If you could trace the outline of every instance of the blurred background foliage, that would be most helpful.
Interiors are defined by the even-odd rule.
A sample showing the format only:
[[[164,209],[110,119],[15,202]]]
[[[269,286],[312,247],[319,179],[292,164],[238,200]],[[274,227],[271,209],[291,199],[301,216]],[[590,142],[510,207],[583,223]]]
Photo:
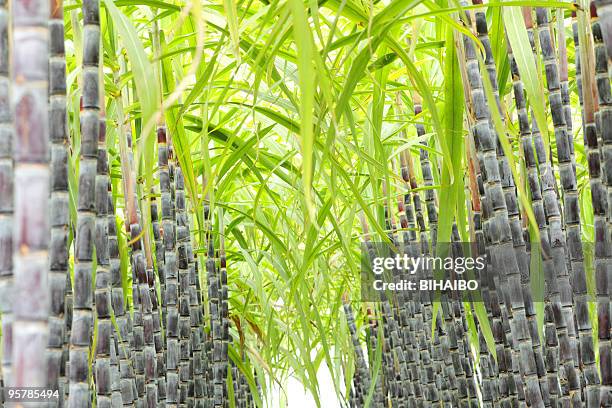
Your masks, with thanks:
[[[465,149],[467,129],[463,122],[463,88],[454,47],[455,35],[472,33],[454,17],[463,10],[455,0],[228,0],[211,1],[105,0],[102,4],[102,36],[108,141],[114,186],[119,187],[123,176],[118,145],[131,131],[140,200],[148,200],[157,187],[155,124],[165,122],[185,177],[196,240],[203,241],[202,212],[204,197],[208,194],[215,217],[214,231],[226,234],[231,330],[236,341],[230,353],[239,365],[242,350],[249,356],[247,364],[269,380],[263,388],[285,383],[289,376],[297,378],[318,401],[318,369],[323,363],[329,367],[337,394],[347,395],[347,379],[353,369],[351,340],[341,306],[345,291],[354,301],[359,299],[359,251],[363,233],[357,218],[363,214],[376,240],[386,240],[383,204],[387,201],[393,209],[397,195],[408,190],[398,171],[401,151],[417,156],[425,140],[434,168],[434,187],[439,195],[440,241],[448,240],[454,217],[462,237],[468,237]],[[501,100],[507,116],[504,125],[519,173],[524,168],[518,153],[518,126],[511,120],[514,107],[506,48],[506,29],[526,30],[506,13],[509,6],[541,6],[553,9],[553,17],[567,19],[580,5],[556,1],[490,1],[486,4],[490,35],[497,65]],[[74,119],[79,115],[81,55],[80,2],[65,2],[69,114]],[[589,184],[582,143],[575,146],[585,240],[592,239]],[[76,184],[79,143],[79,120],[71,120],[72,160],[71,185]],[[540,66],[523,77],[524,83],[543,96],[537,103],[546,104]],[[416,96],[423,100],[423,113],[415,117],[412,104]],[[512,49],[532,54],[530,44],[517,41]],[[125,205],[122,195],[115,194],[116,206],[120,215]],[[427,134],[417,138],[415,123],[424,123]],[[570,82],[572,105],[577,106],[576,83]],[[568,59],[573,62],[573,41],[567,40]],[[572,39],[571,24],[565,23],[566,39]],[[129,261],[123,263],[127,288]],[[580,112],[574,111],[574,123],[580,123]],[[570,63],[570,78],[574,77],[574,65]],[[197,253],[203,256],[204,248],[196,247]],[[420,168],[415,168],[420,183]]]

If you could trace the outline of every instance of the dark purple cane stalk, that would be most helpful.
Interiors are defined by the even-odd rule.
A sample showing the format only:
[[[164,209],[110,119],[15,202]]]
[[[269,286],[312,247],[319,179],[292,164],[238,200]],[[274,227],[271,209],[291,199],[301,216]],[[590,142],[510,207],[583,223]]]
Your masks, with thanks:
[[[161,199],[161,207],[164,253],[165,281],[164,304],[166,308],[164,326],[166,330],[166,400],[169,407],[177,407],[179,403],[179,378],[178,367],[180,355],[180,349],[178,335],[178,260],[176,250],[176,221],[174,217],[174,203],[173,203],[169,165],[170,152],[167,143],[166,127],[160,127],[157,132],[158,140],[158,156]]]
[[[210,319],[211,347],[209,358],[210,373],[212,389],[209,388],[209,397],[212,397],[212,403],[214,408],[223,407],[225,382],[223,381],[222,364],[222,333],[220,289],[220,281],[215,263],[214,254],[214,246],[212,237],[208,237],[207,254],[206,264],[208,288],[208,296]],[[210,219],[209,207],[205,205],[204,210],[205,221]]]
[[[404,312],[408,314],[408,330],[403,329],[404,335],[404,344],[417,344],[418,348],[406,350],[410,373],[410,377],[415,397],[419,400],[423,398],[436,404],[439,400],[438,392],[435,383],[435,374],[431,352],[429,330],[424,328],[431,326],[431,300],[424,295],[416,294],[412,296],[403,295]],[[409,186],[410,192],[399,200],[399,208],[401,225],[404,230],[403,250],[414,257],[429,253],[428,235],[426,229],[420,195],[418,191],[414,165],[410,152],[403,152],[401,159],[401,175],[405,183]],[[417,230],[419,235],[420,243],[417,239]],[[404,320],[403,315],[400,321]]]
[[[486,247],[486,239],[483,231],[482,212],[482,203],[480,198],[478,180],[479,175],[475,147],[470,139],[466,139],[466,157],[468,164],[468,188],[471,202],[470,223],[471,250],[472,256],[487,256]],[[482,377],[480,386],[482,397],[484,407],[492,407],[498,401],[499,379],[498,367],[493,357],[489,352],[482,330],[478,330],[478,340],[480,348],[480,353],[479,366]],[[476,274],[476,278],[480,283],[481,299],[478,300],[483,302],[489,322],[493,322],[493,317],[491,311],[491,298],[489,284],[486,278],[489,272],[486,269]]]
[[[134,204],[128,206],[128,219],[130,232],[131,262],[133,279],[134,317],[134,332],[135,368],[137,392],[140,400],[137,404],[143,404],[148,407],[155,407],[158,401],[156,380],[157,362],[154,340],[153,307],[153,302],[150,295],[149,276],[143,251],[142,229],[139,212],[134,212],[136,199],[136,195],[131,195]]]
[[[81,128],[81,143],[79,175],[79,190],[77,208],[77,221],[74,275],[74,293],[73,320],[71,337],[69,406],[74,407],[79,406],[86,407],[91,405],[88,363],[93,321],[92,310],[92,277],[96,214],[95,183],[98,153],[100,94],[99,86],[100,30],[99,1],[95,0],[83,1],[83,48],[82,107],[80,116]]]
[[[73,315],[73,300],[71,276],[67,272],[66,279],[64,297],[64,326],[63,349],[63,371],[65,377],[70,372],[69,349]],[[61,395],[63,406],[67,406],[69,393],[68,379],[64,378],[63,396]]]
[[[164,392],[165,377],[161,376],[159,362],[161,361],[163,370],[163,347],[158,296],[156,285],[152,249],[145,233],[142,241],[145,249],[145,260],[146,276],[150,305],[149,316],[144,318],[145,330],[145,343],[147,347],[145,350],[146,366],[145,372],[147,384],[147,404],[152,407],[160,405],[160,398],[159,393],[160,387]],[[164,384],[160,384],[160,377],[162,377],[161,382]],[[146,305],[148,311],[149,306]]]
[[[191,350],[190,345],[190,334],[191,336],[189,309],[189,268],[187,250],[187,244],[190,239],[187,228],[187,216],[185,208],[185,202],[184,181],[181,168],[177,166],[175,170],[175,196],[177,231],[178,264],[179,300],[179,316],[178,325],[180,350],[179,375],[180,403],[188,403],[188,397],[191,404],[194,401],[188,395],[189,390]]]
[[[201,311],[196,281],[198,278],[196,272],[196,262],[190,237],[189,217],[186,211],[186,201],[183,175],[181,169],[177,166],[176,175],[176,199],[179,253],[179,289],[180,308],[179,333],[189,333],[189,339],[185,340],[189,351],[188,355],[181,354],[182,359],[188,361],[187,396],[188,404],[192,403],[202,405],[204,393],[201,377],[203,373],[202,368],[202,339],[200,335]],[[189,316],[188,321],[190,328],[188,332],[185,326],[185,313]],[[179,368],[179,378],[182,376]]]
[[[595,4],[597,9],[597,13],[600,19],[600,23],[603,41],[606,48],[606,52],[608,60],[608,67],[612,66],[612,0],[595,0]],[[612,71],[608,71],[609,75],[612,75]]]
[[[118,244],[117,231],[117,227],[113,202],[111,188],[109,183],[108,200],[108,237],[111,283],[111,302],[116,324],[118,329],[115,333],[114,338],[114,349],[116,350],[119,366],[119,388],[122,400],[124,406],[131,406],[136,396],[135,376],[131,360],[132,352],[129,340],[132,332],[132,323],[129,311],[126,315],[126,306],[121,275],[121,264]]]
[[[551,254],[549,234],[542,190],[540,183],[540,175],[538,171],[535,152],[533,146],[533,140],[526,105],[525,94],[523,85],[518,68],[511,49],[508,44],[508,52],[513,80],[514,98],[518,118],[522,153],[527,169],[527,176],[529,188],[531,195],[531,203],[540,234],[540,248],[545,278],[549,284],[557,277]],[[556,367],[552,366],[550,372],[546,371],[538,334],[537,322],[535,318],[535,310],[529,321],[534,349],[535,363],[532,367],[539,380],[542,393],[543,401],[546,406],[550,405],[550,393],[556,394],[558,380],[556,373]],[[545,192],[553,199],[557,200],[555,190]],[[550,307],[550,298],[546,296],[546,307]]]
[[[382,358],[381,373],[383,384],[383,398],[386,404],[397,405],[397,389],[399,385],[394,371],[394,365],[393,346],[390,341],[391,324],[394,323],[394,316],[388,301],[384,292],[381,295],[381,325],[379,330],[383,331],[380,336],[382,340],[381,348],[382,352]],[[362,228],[364,240],[364,246],[367,251],[367,255],[370,261],[376,256],[376,251],[370,237],[369,229],[364,217],[360,215],[360,221]]]
[[[213,340],[214,334],[213,330],[220,326],[218,324],[220,318],[218,304],[218,282],[215,274],[216,270],[214,267],[214,247],[212,233],[212,224],[210,206],[210,196],[207,191],[204,197],[202,214],[203,220],[204,239],[202,244],[205,250],[204,265],[206,272],[208,312],[209,321],[208,322],[209,331],[203,333],[204,344],[203,353],[202,352],[204,376],[206,380],[205,387],[205,396],[206,406],[213,406],[215,399],[215,387],[214,380],[215,376],[213,356],[214,350]],[[203,175],[202,185],[207,187],[207,182],[206,175]],[[206,313],[203,306],[202,315]]]
[[[412,318],[409,308],[410,304],[404,294],[393,294],[383,299],[382,308],[387,318],[387,325],[386,330],[390,337],[390,344],[395,360],[393,366],[395,379],[397,383],[393,397],[401,404],[403,400],[412,405],[420,390],[414,388],[416,381],[411,381],[410,371],[416,371],[415,355],[412,350],[406,350],[404,345],[414,338],[414,334],[410,330],[408,320]],[[393,217],[386,203],[384,209],[387,234],[390,241],[396,249],[401,247],[396,233],[396,226]],[[410,222],[402,227],[407,227],[407,239],[413,241],[416,234],[409,224],[414,221],[414,215],[409,209]],[[383,184],[383,196],[387,196],[386,184]],[[403,214],[403,200],[399,200],[400,208]],[[392,272],[395,279],[399,276],[396,269]]]
[[[96,262],[97,260],[95,287],[95,304],[97,319],[97,340],[95,350],[94,372],[96,391],[96,404],[102,408],[111,407],[111,371],[110,360],[113,329],[111,319],[111,288],[110,257],[108,235],[108,187],[110,183],[108,160],[108,155],[106,149],[106,126],[104,113],[104,96],[101,88],[100,93],[100,113],[98,147],[97,174],[95,180],[95,203],[97,214],[95,225],[94,243],[96,251]]]
[[[109,177],[106,198],[107,202],[105,206],[107,214],[106,219],[106,237],[108,250],[108,301],[115,317],[115,321],[118,328],[120,318],[118,314],[119,310],[115,311],[114,306],[115,275],[120,274],[121,262],[118,258],[119,254],[119,249],[117,245],[117,227],[115,221],[115,211],[113,205],[111,181]],[[111,323],[110,354],[111,397],[111,406],[118,407],[124,405],[123,396],[121,370],[121,355],[122,351],[119,347],[122,343],[120,336],[121,332],[116,330],[114,325]],[[100,120],[100,126],[106,120],[103,116]],[[121,302],[123,302],[123,288],[121,288]],[[121,285],[121,277],[119,276],[119,285]],[[123,311],[123,305],[120,305],[121,311]],[[125,321],[125,317],[120,317]]]
[[[374,362],[376,358],[379,340],[378,323],[371,309],[368,309],[369,334],[370,346],[369,361]],[[385,402],[385,395],[383,389],[383,375],[380,369],[376,376],[374,369],[374,364],[370,363],[370,375],[375,383],[374,390],[374,394],[372,398],[372,402],[374,406],[384,406]]]
[[[452,318],[452,326],[449,330],[449,335],[453,329],[455,333],[456,345],[458,350],[459,366],[455,360],[455,371],[460,374],[458,388],[461,406],[478,406],[478,398],[476,390],[477,385],[474,374],[474,357],[470,347],[469,340],[467,333],[467,322],[465,317],[466,313],[460,297],[458,291],[452,291],[448,296],[448,304]],[[464,248],[460,240],[458,229],[455,222],[452,227],[451,238],[450,251],[449,255],[456,257],[464,257]],[[454,346],[454,342],[450,343]]]
[[[222,338],[221,349],[219,366],[224,380],[227,380],[229,365],[228,347],[230,339],[229,328],[229,308],[228,297],[227,274],[227,264],[224,229],[223,216],[223,212],[220,207],[218,215],[219,237],[219,266],[218,273],[220,284],[221,320]],[[227,406],[228,394],[227,384],[225,382],[224,389],[225,406]]]
[[[575,332],[573,323],[570,319],[573,315],[572,302],[567,297],[571,290],[566,258],[567,246],[564,232],[562,226],[561,214],[558,197],[555,188],[555,180],[551,165],[548,161],[543,139],[534,119],[532,125],[532,133],[534,152],[540,171],[540,178],[544,209],[547,218],[550,246],[546,246],[546,240],[542,244],[542,251],[549,250],[552,258],[555,272],[548,272],[545,268],[545,273],[550,275],[546,276],[546,299],[550,301],[545,307],[545,339],[547,346],[545,350],[545,358],[551,403],[558,397],[566,406],[570,401],[571,396],[569,384],[574,384],[578,380],[576,370],[572,370],[575,347],[572,338]],[[556,373],[561,384],[561,394],[556,393],[559,388]],[[559,362],[563,365],[562,369],[557,368]],[[554,323],[556,330],[551,329]]]
[[[166,362],[165,339],[162,333],[162,325],[165,325],[166,320],[165,299],[165,275],[164,268],[165,250],[163,244],[159,219],[159,210],[154,196],[151,201],[151,211],[153,235],[155,242],[156,264],[160,282],[161,302],[162,302],[161,313],[157,307],[158,301],[158,297],[154,287],[151,291],[152,299],[155,303],[153,325],[154,323],[154,338],[157,362],[157,380],[159,404],[165,407],[166,393],[166,379],[165,366]]]
[[[526,251],[526,244],[523,237],[523,232],[519,215],[518,199],[514,180],[508,160],[504,154],[498,137],[498,157],[501,157],[500,166],[507,210],[509,215],[513,241],[517,259],[521,273],[521,283],[526,317],[529,326],[533,328],[537,324],[535,310],[531,292],[531,287],[529,269],[529,257]],[[546,389],[540,390],[541,396],[537,396],[536,384],[540,384],[539,388],[542,388],[544,374],[542,353],[539,336],[537,330],[530,329],[533,356],[529,356],[527,352],[521,350],[521,364],[519,364],[520,377],[515,373],[515,382],[524,382],[527,389],[531,394],[525,396],[539,404],[540,398],[544,400],[548,391]],[[482,9],[477,9],[474,14],[478,36],[485,48],[485,63],[494,94],[498,110],[503,120],[504,115],[498,91],[497,78],[497,69],[488,35],[486,16]],[[514,360],[518,360],[520,354],[515,350]],[[474,4],[480,4],[480,1],[474,1]],[[541,367],[538,373],[536,367]],[[492,131],[494,131],[492,123],[491,125]]]
[[[12,341],[12,373],[10,385],[14,387],[45,387],[47,383],[46,348],[48,344],[49,289],[48,284],[50,225],[50,157],[48,99],[49,61],[48,26],[50,3],[42,1],[35,8],[27,1],[14,1],[11,5],[13,29],[12,42],[11,97],[15,123],[15,131],[13,136],[14,184],[13,264],[14,284],[7,301],[12,301],[13,315],[12,331],[7,334],[8,341]],[[2,121],[8,123],[8,110],[4,109]],[[8,95],[8,87],[3,88],[3,96]],[[0,184],[10,186],[8,179]],[[10,248],[3,245],[3,252]],[[19,299],[29,299],[25,303]],[[3,154],[7,147],[2,146]]]
[[[10,102],[10,96],[9,59],[11,44],[9,40],[10,19],[7,1],[0,1],[0,156],[0,313],[2,317],[2,335],[0,339],[0,352],[2,356],[0,367],[4,387],[9,387],[12,382],[12,337],[13,307],[12,302],[13,270],[13,218],[14,204],[13,200],[14,180],[13,157],[13,126]]]
[[[201,305],[201,294],[199,282],[198,267],[197,260],[194,255],[193,246],[191,240],[186,241],[186,253],[188,262],[189,278],[188,294],[189,300],[189,311],[191,331],[190,336],[191,359],[190,364],[190,376],[189,389],[194,399],[194,405],[199,406],[204,405],[204,392],[205,386],[203,377],[204,373],[203,368],[203,357],[202,344],[204,339],[202,326],[203,320],[203,315]],[[190,233],[189,223],[186,226],[188,236]]]
[[[49,45],[50,49],[49,72],[50,76],[49,91],[49,125],[51,148],[51,231],[49,284],[51,300],[49,322],[49,341],[47,353],[48,375],[48,388],[59,390],[60,395],[64,394],[66,387],[66,373],[64,363],[65,324],[64,319],[66,282],[68,275],[68,239],[70,219],[69,210],[68,181],[68,142],[66,100],[66,66],[64,46],[64,29],[62,0],[51,3],[49,27],[50,32]]]
[[[420,369],[418,348],[405,348],[406,344],[417,344],[415,329],[416,323],[415,304],[406,293],[400,292],[394,296],[394,311],[396,315],[400,337],[399,342],[404,347],[395,354],[400,364],[400,379],[403,384],[401,388],[403,401],[408,394],[408,403],[422,397],[422,382],[425,378],[418,378]],[[398,198],[398,208],[400,216],[400,225],[403,232],[402,242],[400,242],[394,218],[385,205],[386,220],[389,238],[401,253],[417,256],[415,215],[410,198],[410,194],[401,194]],[[402,167],[407,163],[408,155],[403,152]],[[396,271],[396,278],[401,278],[400,271]]]
[[[582,308],[586,305],[586,277],[583,260],[580,225],[580,211],[576,177],[571,164],[571,158],[566,125],[563,112],[557,63],[550,33],[548,10],[539,7],[536,11],[541,52],[546,70],[546,80],[551,113],[555,130],[560,181],[563,193],[563,207],[567,238],[567,245],[570,259],[573,281],[571,286],[573,290],[577,309],[576,315],[584,317]],[[580,382],[579,377],[580,369],[577,343],[583,334],[586,338],[591,338],[588,312],[585,319],[578,323],[578,331],[573,323],[572,300],[570,296],[561,299],[565,319],[567,324],[571,353],[562,363],[565,368],[572,400],[578,403],[581,399]],[[595,364],[584,361],[587,370]],[[561,296],[569,296],[562,291]],[[585,353],[584,358],[590,358]],[[588,125],[585,129],[592,128]]]
[[[596,406],[595,395],[599,394],[593,347],[591,322],[589,317],[586,281],[586,274],[583,261],[583,252],[580,233],[580,210],[576,185],[576,176],[571,165],[571,159],[566,126],[561,99],[558,67],[550,33],[548,9],[537,8],[536,12],[542,57],[546,70],[546,83],[549,93],[550,109],[555,129],[561,186],[564,193],[564,204],[563,213],[565,217],[567,242],[571,262],[573,299],[560,287],[562,312],[567,325],[573,357],[571,361],[564,362],[564,366],[574,365],[574,369],[567,368],[570,390],[573,400],[578,401],[581,396],[579,379],[574,380],[574,375],[579,374],[583,375],[588,383],[586,399],[588,406]],[[600,176],[599,153],[593,113],[585,109],[583,118],[591,184],[591,189],[594,199],[603,192]],[[601,219],[602,209],[593,201],[596,223],[605,227],[605,221]],[[591,105],[592,97],[585,98],[585,107]],[[574,325],[574,309],[576,318],[576,325]]]
[[[353,379],[354,397],[354,407],[363,407],[369,390],[371,381],[370,374],[367,363],[364,356],[356,325],[353,311],[348,300],[346,293],[343,297],[343,308],[353,347],[355,362],[355,371]]]
[[[599,113],[599,127],[602,143],[603,177],[606,190],[607,218],[607,232],[604,238],[596,237],[595,249],[599,254],[600,250],[606,258],[607,263],[597,265],[595,281],[596,285],[598,320],[599,364],[601,383],[600,406],[612,405],[612,357],[610,311],[610,278],[612,274],[610,263],[612,252],[610,245],[612,238],[612,98],[611,92],[608,61],[601,22],[594,7],[591,7],[592,15],[592,29],[595,52],[595,79],[598,91]]]
[[[505,166],[500,169],[498,142],[496,135],[492,130],[489,119],[491,115],[486,99],[475,44],[471,38],[463,36],[468,81],[466,85],[472,105],[471,113],[473,117],[471,131],[482,160],[481,170],[486,178],[485,182],[487,197],[490,197],[494,213],[490,221],[495,228],[490,228],[492,262],[506,288],[506,304],[508,315],[508,333],[512,338],[512,368],[514,381],[517,388],[517,398],[525,398],[527,402],[535,406],[543,406],[538,380],[525,383],[526,389],[523,394],[520,376],[519,356],[524,350],[528,350],[533,359],[533,346],[527,323],[527,309],[522,291],[523,283],[523,269],[519,261],[521,245],[517,245],[518,232],[522,241],[522,229],[519,222],[519,231],[516,231],[516,220],[518,213],[515,208],[516,199],[509,201],[514,204],[509,207],[507,190],[511,176],[507,174]]]
[[[420,155],[420,163],[424,186],[428,188],[425,191],[425,201],[427,212],[428,224],[430,232],[430,241],[434,251],[437,240],[437,226],[438,222],[436,190],[433,189],[434,183],[433,172],[429,155],[429,151],[425,148],[419,149]],[[422,104],[420,96],[414,92],[413,97],[414,114],[416,118],[422,114]],[[422,122],[417,121],[415,125],[417,132],[417,136],[422,139],[426,132],[425,127]],[[425,147],[429,146],[427,141],[423,140],[420,143]]]
[[[142,297],[145,291],[141,289],[144,285],[148,286],[146,272],[146,267],[141,242],[141,229],[137,205],[136,178],[134,172],[134,165],[133,158],[131,124],[127,122],[124,130],[127,143],[128,153],[127,173],[123,174],[124,182],[125,212],[125,227],[128,243],[131,269],[132,301],[132,324],[130,333],[128,334],[131,348],[135,382],[134,399],[137,407],[146,403],[147,380],[146,368],[148,361],[145,355],[145,319],[147,304],[147,299]],[[148,290],[145,295],[148,298]]]
[[[575,151],[573,135],[572,110],[571,106],[569,85],[568,62],[565,28],[563,18],[558,23],[558,59],[560,82],[560,88],[562,100],[564,117],[566,122],[570,154],[574,173],[576,172]]]
[[[433,172],[428,150],[425,148],[419,148],[420,165],[425,189],[425,202],[427,210],[427,222],[430,232],[429,237],[431,245],[431,250],[429,247],[427,238],[421,231],[421,246],[423,255],[429,255],[435,252],[437,240],[437,230],[438,218],[436,190],[433,189],[434,183]],[[446,331],[442,328],[443,318],[440,311],[437,320],[437,326],[435,333],[434,344],[433,348],[434,360],[438,360],[436,371],[437,375],[441,375],[444,370],[447,380],[442,380],[442,398],[445,404],[450,404],[455,397],[456,389],[457,385],[455,379],[456,375],[453,365],[449,363],[450,355],[442,355],[441,349],[448,345],[448,339]],[[417,93],[413,93],[413,105],[415,117],[421,116],[422,112],[421,98]],[[423,138],[426,133],[425,127],[421,121],[416,121],[415,125],[417,132],[417,136],[421,139],[421,143],[427,148],[427,143]],[[435,401],[436,388],[430,382],[428,389],[430,393],[431,399]],[[417,208],[421,207],[415,203],[415,210],[417,213],[417,223],[421,230],[423,221],[420,221],[419,214],[421,211]],[[424,321],[430,324],[432,318],[430,310],[430,316]],[[432,278],[432,270],[427,270],[427,277]],[[409,177],[409,180],[414,180],[415,176]],[[426,301],[431,302],[432,298]]]

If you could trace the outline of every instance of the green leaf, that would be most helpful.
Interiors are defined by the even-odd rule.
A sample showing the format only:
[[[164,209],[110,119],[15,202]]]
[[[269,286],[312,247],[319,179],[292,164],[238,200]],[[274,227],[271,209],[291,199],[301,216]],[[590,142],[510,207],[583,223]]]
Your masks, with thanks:
[[[529,99],[530,106],[533,110],[537,124],[547,145],[549,140],[547,119],[546,118],[546,98],[544,92],[545,87],[538,72],[531,47],[523,16],[519,7],[503,7],[503,16],[508,40],[511,46],[513,55],[518,67],[525,90]]]
[[[240,43],[239,22],[238,20],[236,2],[233,0],[223,0],[223,4],[227,19],[230,33],[230,37],[233,45],[233,49],[234,55],[237,61],[240,62]]]
[[[307,14],[302,0],[289,0],[293,19],[293,34],[298,53],[298,69],[300,92],[300,128],[302,159],[302,175],[304,196],[306,208],[306,222],[314,222],[316,215],[315,205],[312,190],[313,177],[315,161],[313,150],[315,141],[314,126],[314,104],[316,85],[316,74],[313,63],[314,45],[307,18]]]

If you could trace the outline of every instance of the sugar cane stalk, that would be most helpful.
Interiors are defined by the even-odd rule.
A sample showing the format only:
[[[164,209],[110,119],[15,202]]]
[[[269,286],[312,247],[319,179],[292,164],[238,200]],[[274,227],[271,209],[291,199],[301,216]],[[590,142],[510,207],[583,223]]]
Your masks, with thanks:
[[[180,350],[178,336],[178,261],[175,247],[176,243],[176,225],[174,215],[174,208],[171,190],[171,183],[169,171],[169,152],[167,142],[166,127],[159,127],[157,132],[158,138],[158,157],[161,199],[161,207],[164,253],[165,262],[164,266],[165,283],[164,302],[166,309],[164,325],[166,332],[166,398],[168,406],[173,407],[179,406],[179,389],[178,366]]]
[[[597,300],[599,353],[601,384],[600,405],[604,406],[612,404],[612,356],[610,314],[610,278],[612,274],[610,262],[612,255],[609,244],[612,240],[612,218],[611,214],[612,204],[612,96],[608,72],[610,68],[608,62],[601,23],[596,9],[592,7],[592,29],[595,52],[595,79],[598,92],[600,131],[602,145],[603,175],[607,198],[607,232],[604,238],[596,237],[596,251],[606,251],[607,262],[596,269],[596,290]]]
[[[492,246],[491,250],[494,268],[500,271],[500,276],[508,285],[507,301],[509,330],[513,343],[512,361],[517,363],[520,359],[519,352],[526,357],[533,358],[533,346],[528,329],[525,301],[522,291],[521,267],[517,261],[521,252],[516,250],[517,231],[515,227],[516,209],[508,206],[507,195],[503,188],[508,188],[502,176],[507,180],[510,176],[501,173],[496,150],[498,144],[496,135],[492,130],[490,122],[491,113],[487,105],[474,42],[468,37],[463,35],[467,71],[469,95],[472,105],[473,124],[471,130],[482,159],[481,169],[485,178],[485,189],[487,197],[490,197],[493,211],[491,222],[495,227],[490,229]],[[537,406],[543,406],[542,397],[537,378],[526,378],[524,397],[528,403]],[[513,367],[515,384],[518,388],[521,384],[516,381],[518,376],[517,367]],[[523,377],[529,377],[523,372]],[[522,398],[522,392],[517,395]]]
[[[12,351],[12,371],[11,386],[16,387],[34,386],[43,388],[47,383],[46,348],[48,344],[48,326],[47,321],[49,313],[48,260],[50,231],[49,208],[50,188],[48,90],[49,32],[48,28],[49,2],[39,2],[40,8],[31,7],[27,1],[15,1],[11,6],[12,11],[13,31],[11,80],[12,84],[12,109],[15,115],[15,130],[13,142],[14,154],[14,203],[13,248],[14,286],[9,301],[13,298]],[[5,113],[3,120],[6,124],[8,118]],[[25,302],[18,299],[30,299]]]
[[[0,353],[2,357],[0,364],[0,368],[3,385],[7,388],[12,382],[12,327],[13,317],[12,312],[13,258],[13,218],[14,204],[13,199],[14,181],[13,158],[13,135],[14,131],[11,112],[9,66],[9,57],[11,45],[9,38],[10,15],[7,6],[8,1],[0,1],[0,313],[2,317],[2,335],[0,339]]]

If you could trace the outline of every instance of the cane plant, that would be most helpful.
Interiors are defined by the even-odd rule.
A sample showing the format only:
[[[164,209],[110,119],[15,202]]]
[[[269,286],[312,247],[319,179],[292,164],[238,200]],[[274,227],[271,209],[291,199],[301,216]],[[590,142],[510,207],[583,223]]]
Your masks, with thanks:
[[[51,169],[49,157],[50,149],[49,115],[48,110],[49,68],[49,2],[42,2],[42,8],[34,8],[27,2],[14,2],[11,6],[12,36],[4,36],[4,48],[11,41],[9,60],[13,63],[10,72],[10,82],[6,84],[5,100],[10,100],[10,109],[5,105],[3,123],[8,123],[10,112],[14,112],[14,130],[12,142],[6,139],[3,148],[4,153],[12,144],[13,175],[6,159],[3,170],[13,177],[13,181],[6,180],[2,183],[8,194],[3,194],[13,206],[12,252],[13,284],[12,289],[4,294],[12,306],[13,317],[12,326],[8,332],[8,342],[14,364],[9,372],[9,385],[13,387],[43,387],[47,385],[47,369],[46,352],[49,336],[48,318],[49,314],[48,270],[50,226],[50,214],[49,210]],[[7,242],[3,247],[3,258],[8,258],[10,247]],[[26,302],[14,300],[30,299]],[[15,188],[11,194],[11,185]]]
[[[0,347],[2,356],[1,364],[2,368],[2,381],[5,386],[10,386],[12,373],[12,311],[11,296],[13,280],[13,261],[12,257],[13,249],[13,213],[14,209],[13,196],[14,187],[13,182],[14,171],[13,154],[13,132],[10,93],[10,63],[9,59],[10,51],[9,43],[10,17],[6,1],[1,4],[0,11],[0,42],[3,46],[0,50],[0,83],[1,101],[0,108],[2,128],[0,135],[0,200],[0,311],[2,315],[2,342]]]

